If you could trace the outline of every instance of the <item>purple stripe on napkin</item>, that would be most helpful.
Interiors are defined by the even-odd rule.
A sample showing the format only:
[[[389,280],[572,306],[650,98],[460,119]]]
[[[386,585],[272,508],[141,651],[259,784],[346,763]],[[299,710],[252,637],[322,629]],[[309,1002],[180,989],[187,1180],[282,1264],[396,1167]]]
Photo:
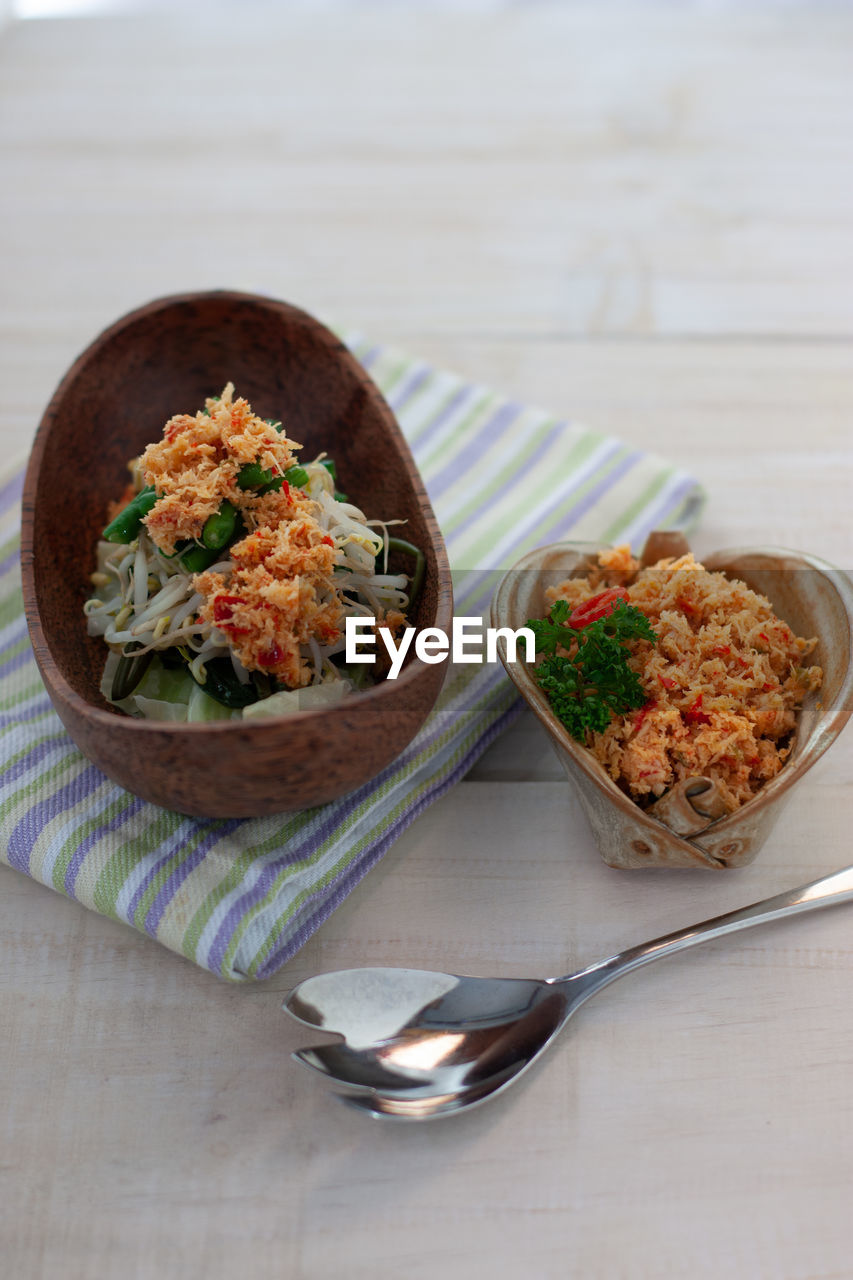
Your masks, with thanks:
[[[219,840],[235,831],[245,823],[246,819],[232,819],[214,824],[199,841],[193,851],[176,866],[158,892],[146,915],[144,923],[145,931],[154,936],[165,909],[179,887],[183,883],[194,868],[202,861],[206,854]]]
[[[34,844],[46,826],[53,818],[78,804],[104,783],[106,777],[94,766],[89,766],[51,796],[33,806],[16,825],[9,839],[8,860],[10,865],[27,873]]]
[[[66,867],[64,879],[64,887],[69,896],[76,898],[76,880],[85,857],[99,839],[107,833],[118,831],[137,813],[145,806],[145,801],[135,796],[129,805],[110,819],[99,824],[83,839]]]
[[[480,430],[459,453],[431,478],[428,489],[431,498],[437,497],[481,458],[486,451],[509,427],[522,411],[522,406],[514,402],[507,402],[499,407],[489,418]]]

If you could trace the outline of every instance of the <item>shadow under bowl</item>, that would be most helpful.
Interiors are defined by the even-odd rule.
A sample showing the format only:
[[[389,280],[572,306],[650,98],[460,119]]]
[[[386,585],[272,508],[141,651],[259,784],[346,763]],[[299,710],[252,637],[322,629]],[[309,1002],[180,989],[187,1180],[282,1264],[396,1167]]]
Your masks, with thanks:
[[[428,566],[412,624],[450,628],[453,592],[443,540],[413,458],[388,405],[358,361],[331,332],[305,312],[283,302],[235,292],[217,291],[162,298],[130,313],[100,335],[79,357],[58,386],[39,427],[26,475],[22,527],[22,569],[25,609],[36,661],[55,708],[78,748],[113,780],[148,801],[179,812],[208,817],[248,817],[321,805],[361,786],[381,773],[409,744],[436,701],[445,669],[410,660],[395,681],[385,681],[328,709],[246,723],[174,724],[134,719],[111,707],[98,690],[107,651],[102,639],[88,636],[83,611],[108,503],[124,492],[128,460],[161,435],[165,422],[176,413],[193,412],[230,380],[259,415],[283,420],[289,437],[303,444],[303,458],[325,451],[336,460],[342,486],[369,517],[406,520],[406,539],[424,549]],[[391,567],[406,572],[409,564],[392,560]]]
[[[581,803],[604,862],[616,868],[680,867],[735,868],[751,862],[769,835],[794,786],[835,740],[853,711],[853,663],[851,659],[851,626],[853,622],[853,586],[846,574],[819,558],[780,547],[726,549],[703,558],[704,567],[739,579],[769,599],[775,611],[799,636],[819,638],[810,660],[823,667],[823,686],[807,697],[798,715],[791,754],[779,773],[737,811],[710,823],[700,833],[682,837],[631,800],[614,782],[588,749],[574,740],[553,713],[534,677],[533,668],[522,661],[508,663],[505,643],[498,641],[499,655],[518,690],[541,721]],[[545,592],[570,577],[585,573],[605,544],[561,543],[538,548],[521,559],[501,580],[492,603],[492,625],[519,629],[530,618],[544,617],[549,608]],[[682,554],[688,544],[662,548],[659,555]],[[672,540],[675,535],[652,534],[649,538]],[[644,554],[645,564],[658,559]]]

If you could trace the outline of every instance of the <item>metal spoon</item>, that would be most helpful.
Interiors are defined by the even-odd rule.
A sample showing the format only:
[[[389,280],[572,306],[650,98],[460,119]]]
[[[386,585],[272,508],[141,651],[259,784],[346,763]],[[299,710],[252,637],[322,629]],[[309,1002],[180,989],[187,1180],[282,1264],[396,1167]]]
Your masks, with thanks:
[[[282,1007],[304,1025],[338,1034],[342,1040],[297,1051],[293,1056],[349,1091],[345,1101],[376,1116],[421,1120],[450,1114],[478,1104],[504,1090],[541,1055],[581,1004],[609,983],[644,964],[744,928],[853,899],[853,866],[803,886],[633,947],[560,979],[483,979],[421,970],[386,968],[351,969],[316,975],[295,986]]]

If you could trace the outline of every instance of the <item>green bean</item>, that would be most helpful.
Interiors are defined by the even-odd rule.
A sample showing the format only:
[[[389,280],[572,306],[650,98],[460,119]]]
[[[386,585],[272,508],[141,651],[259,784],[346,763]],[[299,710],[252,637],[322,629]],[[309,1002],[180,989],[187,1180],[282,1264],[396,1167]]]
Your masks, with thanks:
[[[273,478],[273,471],[262,468],[258,462],[245,464],[238,473],[237,480],[238,486],[242,489],[256,488],[268,484]]]
[[[236,508],[225,499],[217,512],[208,518],[202,530],[201,540],[206,548],[219,551],[226,545],[233,534],[236,522],[237,513]]]
[[[390,537],[388,543],[389,552],[396,551],[415,557],[415,568],[410,580],[409,601],[409,609],[414,605],[421,591],[426,569],[426,557],[421,549],[406,541],[395,537]]]
[[[280,491],[285,480],[290,484],[301,487],[307,484],[309,478],[306,470],[299,466],[291,467],[283,476],[273,477],[273,470],[261,468],[259,463],[251,463],[243,466],[238,474],[237,483],[241,489],[256,488],[261,495],[274,491]]]
[[[176,543],[174,551],[170,554],[160,551],[160,555],[167,560],[179,559],[181,566],[188,572],[199,572],[213,563],[221,554],[225,547],[231,545],[244,535],[245,527],[240,513],[226,500],[219,511],[205,522],[200,541],[184,540]],[[212,545],[211,540],[218,527],[220,535],[225,527],[225,518],[228,513],[223,509],[229,507],[234,517],[228,516],[230,529],[226,530],[221,541],[217,540],[217,545]]]
[[[112,701],[119,701],[129,696],[138,685],[152,660],[153,654],[152,650],[135,657],[135,651],[145,647],[142,642],[130,642],[123,650],[114,674],[112,684],[110,697]]]
[[[180,563],[186,572],[194,574],[202,572],[215,562],[221,556],[221,549],[212,549],[196,543],[181,555]]]
[[[157,500],[157,495],[153,486],[145,486],[131,501],[128,505],[119,512],[103,531],[102,536],[106,541],[128,544],[138,535],[144,516],[150,512]]]
[[[233,532],[226,545],[230,547],[243,538],[247,532],[245,524],[242,517],[242,513],[238,510],[236,514]]]
[[[188,573],[201,573],[223,555],[226,549],[241,539],[245,535],[246,529],[241,513],[232,507],[234,514],[230,532],[221,546],[211,547],[202,542],[181,543],[180,565]],[[210,520],[216,518],[211,516],[206,523],[202,535],[203,540]],[[227,501],[222,506],[232,506]]]

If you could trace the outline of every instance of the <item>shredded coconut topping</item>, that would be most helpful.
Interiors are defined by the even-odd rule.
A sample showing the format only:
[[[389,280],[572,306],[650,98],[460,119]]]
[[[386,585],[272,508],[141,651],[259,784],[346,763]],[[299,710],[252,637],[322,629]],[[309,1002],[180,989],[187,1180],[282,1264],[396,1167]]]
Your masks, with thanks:
[[[239,488],[237,478],[242,467],[254,463],[280,477],[295,463],[294,451],[300,447],[255,413],[244,398],[234,399],[234,386],[229,381],[219,398],[207,398],[204,409],[194,415],[176,414],[166,423],[162,439],[149,445],[141,456],[140,467],[145,484],[155,487],[158,501],[144,522],[153,541],[165,554],[172,554],[178,541],[200,538],[206,520],[217,511],[224,499],[239,509],[252,510],[259,500],[251,491]]]
[[[229,381],[219,398],[208,398],[203,412],[173,416],[164,428],[163,439],[147,447],[140,461],[144,481],[155,488],[158,500],[145,520],[151,540],[168,556],[182,540],[200,538],[206,522],[226,500],[239,511],[249,534],[231,548],[231,576],[209,570],[195,576],[194,588],[205,599],[198,614],[222,633],[246,670],[262,670],[297,688],[312,682],[312,668],[299,649],[312,639],[326,645],[338,638],[343,606],[332,575],[339,556],[334,540],[317,521],[318,505],[301,489],[282,483],[280,490],[263,493],[240,487],[238,480],[242,467],[252,464],[281,478],[295,463],[294,453],[300,447],[255,413],[244,398],[234,399],[234,387]]]
[[[739,581],[705,569],[692,555],[663,560],[642,571],[626,545],[600,553],[599,562],[586,576],[569,579],[547,593],[550,600],[565,599],[573,608],[605,587],[627,584],[628,602],[644,611],[659,639],[655,647],[642,640],[630,641],[631,667],[638,673],[647,697],[644,707],[612,722],[603,733],[589,733],[588,746],[617,783],[638,800],[651,802],[684,778],[701,775],[714,779],[729,811],[734,811],[780,770],[791,751],[790,738],[799,708],[807,692],[821,686],[821,667],[803,665],[818,640],[799,638],[777,617],[770,602]]]

